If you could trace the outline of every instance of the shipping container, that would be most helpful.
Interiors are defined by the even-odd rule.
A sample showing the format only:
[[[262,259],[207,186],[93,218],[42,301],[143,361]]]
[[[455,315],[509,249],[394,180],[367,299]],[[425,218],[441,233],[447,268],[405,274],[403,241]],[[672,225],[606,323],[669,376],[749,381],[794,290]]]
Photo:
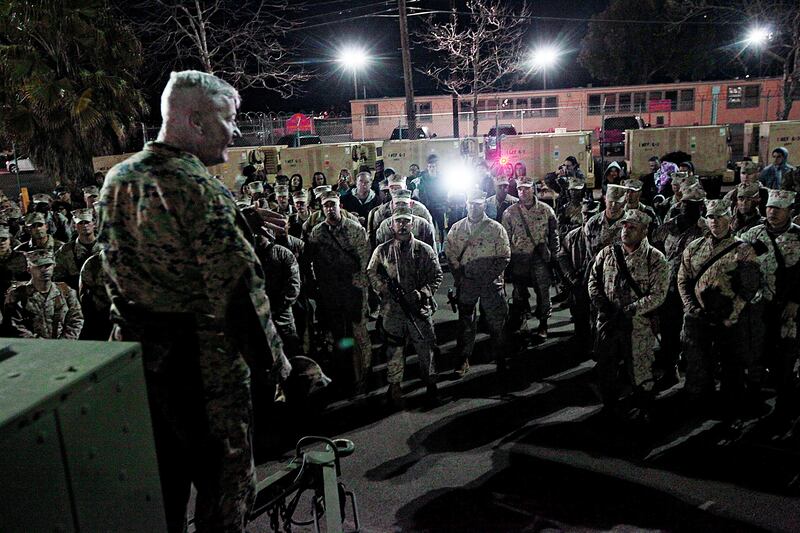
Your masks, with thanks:
[[[765,166],[772,163],[772,151],[779,147],[785,147],[789,152],[789,163],[796,165],[800,159],[800,121],[774,121],[772,122],[761,122],[758,134],[758,154],[761,164]]]
[[[651,128],[636,130],[626,130],[626,158],[629,163],[629,173],[635,177],[649,173],[649,158],[653,156],[661,157],[671,152],[682,151],[690,155],[697,175],[704,176],[723,176],[730,160],[729,131],[728,126],[693,126],[689,127]]]
[[[444,166],[456,162],[460,163],[466,158],[473,158],[480,157],[480,150],[481,144],[476,138],[452,139],[434,139],[402,140],[384,141],[382,147],[384,166],[393,168],[398,174],[407,175],[411,164],[417,164],[421,171],[425,171],[428,156],[435,154],[439,157],[440,165]]]
[[[95,172],[107,173],[112,167],[134,155],[136,152],[122,154],[93,157],[93,167]]]
[[[587,177],[587,187],[593,187],[595,182],[593,160],[591,154],[591,132],[572,132],[570,133],[552,133],[508,136],[503,138],[501,142],[501,152],[499,160],[492,162],[493,165],[523,163],[526,168],[526,174],[536,179],[542,179],[548,172],[555,172],[567,156],[575,156],[581,169]]]
[[[218,177],[232,192],[235,188],[235,179],[240,175],[244,166],[250,164],[250,154],[258,147],[232,147],[228,149],[228,159],[226,162],[208,167],[209,172],[213,175]]]

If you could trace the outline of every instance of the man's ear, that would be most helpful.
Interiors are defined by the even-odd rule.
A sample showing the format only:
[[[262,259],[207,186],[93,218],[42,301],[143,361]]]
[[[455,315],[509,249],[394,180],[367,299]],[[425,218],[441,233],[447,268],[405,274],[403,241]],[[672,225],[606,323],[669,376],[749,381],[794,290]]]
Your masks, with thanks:
[[[198,111],[193,111],[189,116],[189,122],[188,126],[196,135],[201,136],[204,134],[204,117],[202,113]]]

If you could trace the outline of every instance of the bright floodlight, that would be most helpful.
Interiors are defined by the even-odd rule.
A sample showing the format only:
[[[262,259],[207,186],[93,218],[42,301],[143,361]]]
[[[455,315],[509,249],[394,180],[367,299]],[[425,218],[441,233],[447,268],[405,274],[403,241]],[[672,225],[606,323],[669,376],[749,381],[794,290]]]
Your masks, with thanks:
[[[771,33],[766,28],[757,27],[750,30],[747,35],[746,40],[748,43],[756,46],[764,44],[771,37]]]
[[[342,49],[339,53],[337,61],[346,68],[355,70],[363,68],[370,61],[366,51],[362,48],[351,46]]]
[[[555,64],[559,55],[559,50],[552,46],[544,46],[535,50],[532,54],[532,63],[534,67],[541,68],[547,68]]]
[[[463,162],[452,162],[446,161],[443,166],[441,160],[438,167],[443,168],[443,180],[449,192],[458,195],[466,192],[475,186],[477,179],[477,175],[474,167]]]

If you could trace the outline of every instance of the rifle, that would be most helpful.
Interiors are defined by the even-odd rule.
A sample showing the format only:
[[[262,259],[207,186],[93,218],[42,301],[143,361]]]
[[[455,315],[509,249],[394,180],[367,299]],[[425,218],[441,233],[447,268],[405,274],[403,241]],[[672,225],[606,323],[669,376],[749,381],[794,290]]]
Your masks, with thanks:
[[[386,268],[383,264],[379,264],[377,268],[377,273],[386,284],[392,297],[400,306],[404,314],[414,327],[421,338],[425,338],[422,332],[416,322],[415,317],[423,318],[419,310],[412,305],[408,299],[405,291],[398,281],[390,277]]]

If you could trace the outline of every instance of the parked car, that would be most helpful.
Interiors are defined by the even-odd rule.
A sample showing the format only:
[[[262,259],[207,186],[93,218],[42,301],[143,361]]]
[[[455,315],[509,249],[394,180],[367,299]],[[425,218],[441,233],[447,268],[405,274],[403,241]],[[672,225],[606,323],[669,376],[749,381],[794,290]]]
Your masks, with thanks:
[[[518,133],[513,124],[502,124],[496,127],[493,127],[489,130],[488,137],[497,137],[499,133],[499,135],[517,135]]]
[[[490,128],[488,134],[484,136],[485,144],[485,153],[487,159],[493,159],[497,156],[496,151],[497,153],[498,137],[502,143],[502,138],[506,136],[517,135],[517,131],[513,124],[502,124],[495,127]]]
[[[316,135],[300,135],[293,134],[289,135],[285,135],[279,138],[275,144],[278,145],[285,145],[289,147],[298,147],[317,144],[322,144],[322,141],[320,137]]]
[[[409,139],[409,129],[406,127],[397,127],[399,128],[394,128],[389,139],[392,140]],[[413,139],[421,139],[430,138],[429,131],[428,127],[424,126],[417,126],[417,134]]]
[[[604,156],[623,156],[625,151],[625,130],[632,130],[643,129],[647,127],[641,117],[637,116],[613,116],[604,119],[604,127],[602,133],[598,128],[595,132],[596,136],[599,140],[599,144]]]

